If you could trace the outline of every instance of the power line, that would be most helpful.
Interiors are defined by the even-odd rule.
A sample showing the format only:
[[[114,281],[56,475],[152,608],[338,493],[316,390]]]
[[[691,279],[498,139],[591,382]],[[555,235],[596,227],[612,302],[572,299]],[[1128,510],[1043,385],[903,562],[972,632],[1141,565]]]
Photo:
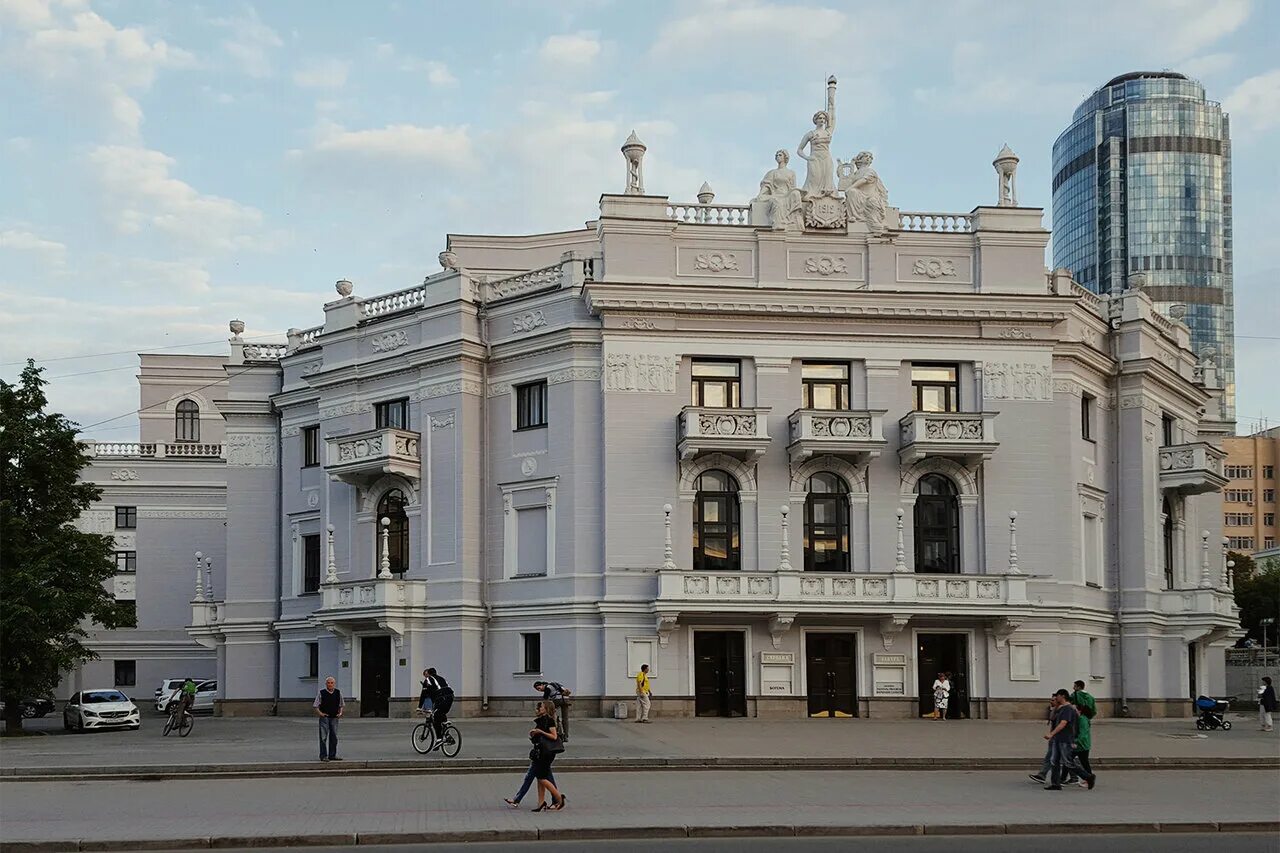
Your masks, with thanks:
[[[165,405],[170,401],[164,400],[145,407],[129,411],[123,414],[78,428],[82,432],[104,424],[109,423]],[[219,384],[225,380],[219,379],[193,389],[188,389],[188,393],[196,392]],[[250,370],[253,367],[248,367],[227,376],[225,382]]]
[[[202,346],[227,343],[227,338],[216,340],[192,342],[156,346],[136,347],[128,350],[46,358],[42,359],[36,358],[30,359],[38,364],[42,364],[51,362],[123,355],[136,355],[150,351],[176,349],[187,347]],[[277,338],[282,335],[278,331],[256,335],[241,336],[249,340],[273,337]],[[25,365],[28,359],[0,363],[0,367],[4,367]]]

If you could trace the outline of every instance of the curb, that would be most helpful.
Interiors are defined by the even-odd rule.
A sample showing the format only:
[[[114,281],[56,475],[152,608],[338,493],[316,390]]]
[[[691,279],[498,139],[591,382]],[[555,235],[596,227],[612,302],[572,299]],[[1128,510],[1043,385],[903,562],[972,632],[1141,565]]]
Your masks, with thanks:
[[[656,837],[654,827],[531,828],[524,830],[472,830],[429,832],[392,832],[271,836],[201,836],[173,841],[143,840],[108,840],[18,841],[0,842],[0,853],[60,853],[64,851],[121,851],[151,849],[171,850],[327,846],[353,846],[442,843],[649,839],[656,838],[819,837],[936,836],[1102,834],[1280,833],[1280,820],[1259,821],[1205,822],[1130,822],[1083,824],[1042,823],[940,824],[912,824],[869,826],[756,825],[663,827]]]
[[[208,764],[198,768],[190,765],[131,765],[107,767],[43,767],[0,768],[0,782],[41,782],[91,779],[145,781],[185,778],[218,779],[273,777],[299,777],[429,773],[447,769],[451,773],[505,773],[525,771],[527,762],[504,759],[459,759],[433,762],[395,759],[389,760],[345,761],[336,773],[332,764],[321,765],[317,762]],[[694,771],[867,770],[912,771],[1019,771],[1035,765],[1035,758],[762,758],[740,757],[663,758],[565,758],[559,766],[581,772]],[[1098,758],[1092,763],[1102,770],[1280,770],[1280,758],[1254,756],[1242,758]]]

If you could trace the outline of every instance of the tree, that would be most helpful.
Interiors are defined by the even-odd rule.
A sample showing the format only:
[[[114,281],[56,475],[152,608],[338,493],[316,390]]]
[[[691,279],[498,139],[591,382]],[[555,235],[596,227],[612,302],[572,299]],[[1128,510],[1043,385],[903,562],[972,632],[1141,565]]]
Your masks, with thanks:
[[[5,703],[6,734],[22,730],[21,699],[50,695],[64,672],[97,655],[81,642],[87,637],[85,625],[94,622],[108,628],[117,627],[123,615],[104,585],[115,573],[112,537],[81,532],[71,524],[100,496],[100,488],[79,481],[79,472],[89,461],[77,439],[77,426],[58,413],[46,413],[43,372],[29,360],[16,385],[0,381],[0,697]]]
[[[1241,612],[1241,623],[1251,638],[1261,641],[1264,635],[1259,620],[1268,617],[1278,620],[1270,626],[1268,642],[1274,645],[1278,637],[1277,630],[1280,624],[1280,560],[1268,559],[1258,566],[1250,557],[1230,552],[1227,556],[1236,562],[1236,578],[1234,583],[1235,601]]]

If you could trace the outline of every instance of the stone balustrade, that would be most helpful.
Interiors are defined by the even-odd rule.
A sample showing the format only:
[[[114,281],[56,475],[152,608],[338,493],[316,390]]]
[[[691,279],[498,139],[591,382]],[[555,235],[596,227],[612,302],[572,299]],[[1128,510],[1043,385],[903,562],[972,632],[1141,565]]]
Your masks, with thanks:
[[[959,233],[967,233],[972,231],[972,220],[969,214],[899,211],[898,229],[902,231],[923,232]]]
[[[865,458],[877,455],[885,444],[883,433],[883,410],[832,411],[828,410],[798,409],[789,418],[790,445],[788,449],[793,463],[799,463],[812,456],[827,453],[855,456]]]
[[[319,336],[323,333],[324,329],[323,325],[308,329],[300,330],[298,347],[307,347],[317,343]]]
[[[657,608],[666,609],[740,612],[784,610],[799,613],[811,611],[827,614],[883,613],[887,610],[909,614],[989,614],[1011,606],[1029,606],[1026,575],[993,574],[983,575],[949,574],[928,575],[905,572],[846,573],[782,572],[707,572],[675,570],[658,572]]]
[[[689,203],[675,203],[667,206],[667,216],[678,222],[689,224],[704,224],[738,226],[750,225],[750,205],[732,205]]]
[[[900,456],[903,462],[909,464],[930,456],[943,456],[963,458],[972,463],[989,458],[998,446],[994,428],[995,412],[962,413],[958,412],[939,413],[914,411],[909,413],[900,420]]]
[[[363,487],[384,474],[398,474],[416,482],[421,478],[420,433],[392,428],[379,428],[349,435],[327,438],[326,473],[344,482]]]
[[[242,357],[245,362],[276,362],[287,353],[287,344],[261,344],[244,344],[242,350]]]
[[[400,577],[381,579],[374,576],[366,579],[321,584],[322,612],[333,614],[358,610],[378,610],[425,607],[427,603],[427,589],[425,580],[410,580]]]
[[[553,265],[512,276],[488,282],[485,286],[485,301],[495,301],[533,293],[557,289],[563,286],[565,274],[565,262],[558,262]]]
[[[158,459],[171,458],[219,460],[224,458],[224,446],[220,444],[188,443],[133,443],[99,442],[90,440],[82,442],[82,446],[93,459]]]
[[[415,309],[425,304],[426,290],[425,285],[420,284],[413,287],[364,300],[360,306],[361,315],[367,319],[385,316]]]
[[[688,406],[679,413],[678,450],[681,459],[689,459],[701,452],[724,452],[737,455],[760,456],[766,451],[770,441],[767,422],[770,408],[717,408]]]
[[[1226,455],[1222,450],[1206,442],[1194,442],[1186,444],[1172,445],[1160,448],[1158,459],[1160,488],[1191,494],[1199,494],[1219,491],[1229,482],[1223,475],[1222,465]]]

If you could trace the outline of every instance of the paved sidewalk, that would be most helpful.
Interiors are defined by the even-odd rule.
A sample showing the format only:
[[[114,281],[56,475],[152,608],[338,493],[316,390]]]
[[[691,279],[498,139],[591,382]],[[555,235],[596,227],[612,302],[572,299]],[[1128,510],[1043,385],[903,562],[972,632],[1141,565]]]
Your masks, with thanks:
[[[561,763],[625,760],[631,766],[725,762],[736,759],[748,763],[784,762],[818,768],[824,761],[889,766],[888,762],[945,763],[964,768],[1037,764],[1043,752],[1044,723],[1036,721],[887,721],[854,719],[767,721],[752,719],[661,719],[649,725],[603,719],[573,720],[572,737]],[[410,747],[411,720],[344,719],[340,742],[345,765],[319,765],[315,720],[307,718],[198,718],[189,738],[161,737],[161,720],[147,716],[140,732],[63,733],[58,718],[34,721],[48,736],[0,739],[0,775],[52,772],[152,771],[258,767],[273,771],[315,769],[330,773],[392,762],[407,766],[442,766],[452,763],[438,754],[420,757]],[[1202,763],[1225,767],[1263,764],[1280,767],[1280,733],[1264,733],[1242,718],[1231,732],[1197,733],[1192,720],[1099,720],[1095,723],[1092,759],[1102,767],[1124,761]],[[527,761],[529,720],[459,717],[465,745],[454,767],[516,767]]]
[[[564,812],[530,813],[536,794],[518,811],[508,809],[500,798],[512,795],[523,774],[426,775],[313,779],[185,780],[161,785],[126,781],[91,785],[81,782],[0,783],[0,842],[84,839],[95,842],[168,839],[249,847],[274,841],[307,844],[408,841],[447,840],[449,833],[488,833],[492,839],[579,837],[591,832],[653,839],[727,833],[795,835],[834,830],[915,834],[980,827],[999,832],[1102,831],[1106,828],[1150,832],[1173,829],[1230,830],[1232,822],[1269,821],[1276,829],[1277,773],[1266,771],[1204,771],[1190,785],[1184,772],[1116,772],[1101,774],[1098,789],[1046,792],[1019,773],[790,771],[785,773],[655,772],[640,776],[563,772],[556,775],[569,798]]]

